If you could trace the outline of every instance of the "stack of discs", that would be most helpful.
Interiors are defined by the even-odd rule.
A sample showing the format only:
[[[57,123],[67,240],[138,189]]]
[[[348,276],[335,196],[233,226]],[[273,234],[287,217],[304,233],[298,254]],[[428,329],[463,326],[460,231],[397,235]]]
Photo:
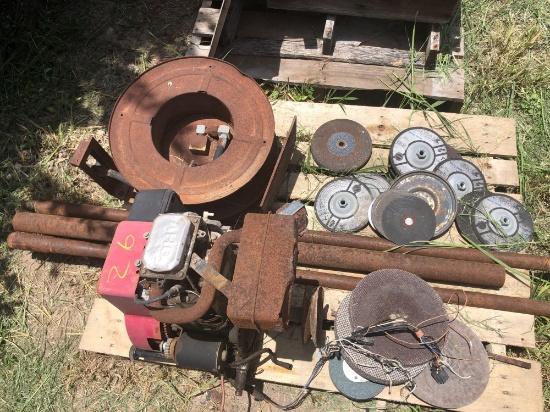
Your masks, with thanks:
[[[330,375],[336,387],[345,395],[356,400],[365,400],[379,393],[383,386],[415,382],[416,388],[413,393],[432,405],[440,407],[451,407],[462,406],[473,401],[483,392],[488,380],[488,364],[486,352],[478,350],[481,343],[474,334],[457,321],[453,321],[450,328],[443,302],[427,283],[411,273],[399,270],[387,269],[374,272],[363,279],[357,286],[341,303],[336,316],[335,325],[336,338],[341,344],[340,356],[332,359],[329,366]],[[472,376],[466,380],[452,376],[443,384],[437,383],[431,375],[431,368],[435,358],[434,353],[426,345],[422,344],[413,332],[401,329],[366,336],[371,340],[369,345],[352,344],[352,333],[386,321],[402,319],[417,327],[441,355],[441,359],[462,376]],[[472,344],[473,353],[464,353],[465,344]],[[447,368],[448,375],[454,374]]]
[[[355,232],[360,230],[367,226],[368,222],[368,211],[373,201],[382,193],[389,189],[389,184],[382,176],[372,173],[364,173],[336,179],[328,183],[321,188],[318,193],[315,200],[315,213],[320,224],[328,230],[336,232]]]
[[[488,192],[471,192],[460,199],[458,214],[456,221],[461,235],[475,243],[488,245],[493,248],[516,252],[520,251],[526,247],[527,242],[531,241],[534,235],[534,223],[529,213],[521,203],[509,196],[501,194]]]

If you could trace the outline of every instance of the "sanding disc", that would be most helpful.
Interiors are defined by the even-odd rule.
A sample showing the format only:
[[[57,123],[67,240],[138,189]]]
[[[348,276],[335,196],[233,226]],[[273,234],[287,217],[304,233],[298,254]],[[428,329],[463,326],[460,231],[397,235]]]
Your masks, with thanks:
[[[513,198],[502,194],[491,193],[487,193],[476,202],[471,219],[473,231],[481,243],[488,245],[495,245],[499,248],[514,252],[518,252],[526,247],[528,242],[532,240],[534,233],[534,226],[533,221],[529,213],[522,204]]]
[[[353,177],[343,177],[331,181],[323,186],[319,191],[316,197],[314,207],[317,218],[321,225],[330,231],[337,232],[355,232],[360,230],[367,226],[368,222],[368,209],[374,198],[379,192],[374,193],[365,185]]]
[[[319,127],[312,137],[311,146],[311,153],[315,161],[320,167],[340,173],[351,172],[362,168],[368,161],[372,153],[372,143],[371,138],[367,130],[357,122],[345,119],[337,119],[325,123]]]
[[[434,212],[436,220],[436,227],[434,236],[438,237],[445,233],[452,225],[455,219],[457,212],[457,201],[452,188],[445,180],[433,173],[427,172],[413,172],[402,176],[393,182],[391,189],[397,189],[404,190],[422,199],[428,203]]]
[[[351,294],[350,307],[351,326],[353,331],[394,318],[404,318],[410,323],[422,329],[424,335],[428,336],[437,341],[443,338],[448,330],[448,320],[443,302],[439,296],[429,284],[412,273],[395,269],[383,269],[371,273],[360,281]],[[374,343],[368,350],[390,359],[397,359],[405,366],[421,365],[432,359],[432,354],[429,349],[422,345],[414,334],[408,331],[395,331],[388,335],[384,334],[372,337]]]
[[[466,160],[448,159],[437,166],[435,173],[444,179],[449,183],[453,190],[457,199],[461,198],[465,195],[474,191],[483,193],[487,191],[487,187],[485,179],[482,172],[472,163]]]
[[[428,241],[434,236],[436,225],[436,217],[430,205],[422,199],[405,191],[391,189],[378,197],[373,203],[369,216],[371,224],[383,237],[397,244],[405,244],[413,242]]]
[[[472,216],[476,202],[486,193],[472,192],[465,195],[457,201],[457,215],[455,220],[457,228],[462,237],[478,244],[481,243],[474,232],[472,224]]]
[[[448,158],[448,153],[447,146],[443,139],[436,133],[432,130],[421,127],[414,127],[401,131],[394,140],[390,148],[389,161],[394,172],[398,175],[420,170],[429,171],[433,171],[437,165]]]
[[[449,332],[447,336],[443,360],[448,363],[456,374],[446,367],[444,369],[448,376],[448,380],[442,384],[437,383],[432,376],[429,366],[415,378],[416,388],[413,394],[423,401],[434,406],[447,409],[461,408],[473,402],[481,396],[488,383],[490,372],[490,365],[487,353],[481,341],[471,330],[458,320],[454,320],[449,325]]]
[[[385,387],[385,385],[372,382],[366,379],[353,370],[342,357],[338,355],[329,360],[329,374],[333,383],[340,392],[345,396],[356,401],[365,401],[372,398],[380,393]]]
[[[361,376],[373,382],[385,385],[394,385],[407,382],[408,376],[413,378],[419,374],[428,364],[423,364],[418,366],[402,367],[404,369],[384,367],[381,363],[373,358],[361,353],[355,349],[348,346],[341,349],[342,356],[350,368],[356,372]],[[349,337],[352,332],[349,308],[351,294],[348,294],[342,301],[338,309],[335,321],[335,334],[337,339],[343,339]]]

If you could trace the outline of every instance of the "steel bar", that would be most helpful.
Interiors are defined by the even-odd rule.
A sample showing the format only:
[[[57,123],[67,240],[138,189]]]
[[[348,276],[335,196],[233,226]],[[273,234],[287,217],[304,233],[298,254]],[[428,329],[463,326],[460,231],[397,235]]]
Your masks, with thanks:
[[[503,287],[506,275],[504,267],[498,265],[475,262],[467,262],[455,260],[420,256],[403,255],[374,251],[307,243],[299,243],[298,264],[302,265],[339,270],[346,270],[367,273],[377,270],[390,268],[404,270],[415,274],[425,280],[494,288]]]
[[[393,253],[404,253],[425,256],[460,260],[487,263],[494,263],[493,259],[476,249],[470,248],[430,247],[423,248],[405,247],[401,247],[387,240],[374,237],[361,236],[342,233],[336,233],[317,231],[307,231],[299,238],[300,242],[338,246],[379,251],[387,251],[394,248]],[[508,265],[515,268],[521,269],[550,271],[550,258],[545,256],[540,256],[507,252],[489,251],[493,256]]]
[[[33,212],[42,214],[91,219],[109,221],[120,222],[128,219],[129,211],[124,209],[117,209],[85,204],[77,204],[51,200],[32,200],[24,203],[23,208]]]
[[[461,289],[433,287],[436,292],[437,292],[444,302],[474,307],[521,313],[539,316],[550,317],[550,302],[539,300],[498,295],[485,293],[465,291]],[[362,278],[356,277],[309,270],[297,269],[296,276],[296,283],[311,285],[344,290],[352,291]]]
[[[51,215],[46,215],[35,213],[20,212],[15,214],[12,221],[12,225],[16,231],[31,233],[35,233],[63,237],[107,242],[111,241],[115,233],[118,223],[98,220],[85,219]]]
[[[50,236],[35,234],[18,232],[14,232],[9,235],[7,239],[7,244],[9,248],[44,253],[52,253],[86,257],[101,258],[106,258],[109,249],[109,245],[103,245],[79,240],[65,239]]]

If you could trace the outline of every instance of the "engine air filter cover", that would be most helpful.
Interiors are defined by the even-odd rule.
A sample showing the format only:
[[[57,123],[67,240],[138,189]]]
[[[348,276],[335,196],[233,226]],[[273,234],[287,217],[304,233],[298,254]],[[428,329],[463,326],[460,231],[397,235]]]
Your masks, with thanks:
[[[413,394],[423,401],[437,407],[448,409],[461,408],[473,402],[481,396],[488,383],[490,372],[490,365],[487,353],[481,341],[471,330],[458,320],[454,320],[449,325],[449,332],[446,338],[445,355],[444,360],[449,363],[456,374],[445,367],[449,379],[443,384],[437,383],[431,375],[430,368],[426,368],[415,380],[417,386]],[[469,378],[460,378],[458,375]]]
[[[332,382],[341,393],[350,399],[357,401],[365,401],[372,398],[380,393],[385,387],[385,385],[372,382],[366,379],[353,370],[341,356],[338,355],[329,360],[329,372]]]
[[[429,204],[422,199],[417,197],[402,190],[391,189],[378,197],[373,203],[369,216],[371,224],[383,237],[397,244],[405,244],[418,241],[429,241],[434,235],[436,224],[436,219],[433,211]]]
[[[525,248],[528,242],[532,240],[534,233],[534,226],[533,221],[529,213],[522,204],[513,198],[502,194],[491,193],[487,193],[476,202],[471,219],[473,231],[482,244],[493,245],[513,252],[517,252]]]
[[[465,160],[449,159],[436,166],[435,173],[447,181],[454,191],[456,198],[459,199],[465,195],[474,191],[483,193],[487,191],[487,187],[485,179],[482,172],[472,163]]]
[[[323,227],[330,231],[337,232],[355,232],[360,230],[367,226],[368,222],[368,209],[373,201],[374,197],[378,195],[379,191],[371,191],[369,187],[353,177],[345,177],[333,180],[323,186],[319,191],[316,197],[314,207],[317,218]]]
[[[370,381],[385,385],[394,384],[400,384],[406,382],[409,377],[413,377],[419,374],[428,364],[423,364],[418,366],[389,368],[384,368],[381,363],[376,360],[372,357],[366,355],[351,347],[346,346],[341,349],[342,356],[350,368],[364,378]],[[342,301],[338,309],[335,321],[335,334],[337,339],[343,339],[349,337],[352,332],[349,308],[351,294],[348,294]]]
[[[390,148],[389,161],[394,172],[399,175],[419,170],[433,171],[437,165],[448,158],[448,153],[447,146],[443,139],[436,133],[433,130],[421,127],[414,127],[401,131],[394,140]]]
[[[445,180],[433,173],[427,172],[413,172],[402,176],[393,182],[391,189],[404,190],[422,199],[428,203],[434,212],[436,219],[436,227],[434,236],[438,237],[445,233],[452,225],[455,219],[457,212],[457,201],[452,188]]]
[[[443,302],[439,296],[429,284],[412,273],[395,269],[384,269],[373,272],[361,280],[351,294],[350,307],[351,326],[353,331],[373,325],[391,319],[402,318],[411,324],[421,328],[424,334],[438,341],[444,337],[448,330],[448,320]],[[414,366],[421,365],[432,359],[432,353],[422,345],[414,334],[408,331],[398,331],[388,335],[384,334],[372,336],[374,343],[369,350],[386,358],[399,360],[404,366]]]
[[[320,167],[340,173],[351,172],[362,168],[368,161],[372,153],[372,143],[371,138],[367,130],[357,122],[346,119],[336,119],[323,124],[317,130],[313,136],[311,143],[311,153],[315,161]]]

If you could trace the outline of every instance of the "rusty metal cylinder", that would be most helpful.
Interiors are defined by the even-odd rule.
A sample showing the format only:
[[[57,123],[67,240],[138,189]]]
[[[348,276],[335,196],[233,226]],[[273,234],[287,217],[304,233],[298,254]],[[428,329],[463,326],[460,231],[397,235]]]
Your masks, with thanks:
[[[299,242],[301,242],[345,247],[381,251],[387,251],[398,246],[390,241],[380,238],[354,235],[342,233],[334,233],[318,231],[307,231],[299,238]],[[391,251],[393,253],[404,253],[416,255],[459,260],[486,263],[495,263],[492,259],[483,253],[476,249],[471,248],[431,247],[423,248],[399,247]],[[540,256],[507,252],[489,251],[493,256],[511,267],[522,269],[550,271],[550,258],[545,256]]]
[[[498,295],[485,293],[465,291],[461,289],[433,287],[444,302],[474,307],[521,313],[539,316],[550,317],[550,302],[539,300]],[[362,278],[358,277],[335,274],[309,270],[298,269],[296,273],[296,283],[352,291]]]
[[[23,208],[37,213],[51,215],[100,220],[118,222],[120,222],[128,219],[129,211],[124,209],[117,209],[85,204],[77,204],[51,200],[32,200],[24,203]]]
[[[20,212],[15,214],[12,221],[12,225],[16,231],[79,239],[84,239],[105,242],[111,242],[114,236],[118,223],[98,220],[85,219],[51,215],[46,215],[35,213]]]
[[[369,273],[376,270],[392,268],[404,270],[416,274],[424,280],[494,288],[501,288],[504,284],[506,274],[504,268],[499,265],[420,256],[416,256],[393,254],[383,252],[307,243],[299,243],[298,264],[313,267],[352,271],[363,273]]]
[[[18,232],[14,232],[9,235],[7,239],[7,244],[9,248],[44,253],[64,254],[66,255],[99,258],[106,258],[109,249],[109,245],[103,245],[79,240],[65,239],[50,236],[35,234]]]

